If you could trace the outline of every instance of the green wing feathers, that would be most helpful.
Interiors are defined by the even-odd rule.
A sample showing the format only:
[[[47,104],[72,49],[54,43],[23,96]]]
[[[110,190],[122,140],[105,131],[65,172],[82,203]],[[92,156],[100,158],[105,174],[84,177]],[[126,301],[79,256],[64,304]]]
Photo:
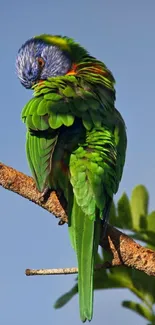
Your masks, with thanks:
[[[26,151],[29,164],[32,174],[35,180],[36,184],[37,187],[40,192],[43,192],[45,188],[49,188],[51,187],[51,183],[49,175],[51,174],[52,166],[52,154],[54,150],[57,140],[58,135],[53,133],[49,134],[45,134],[45,133],[39,135],[34,132],[30,131],[27,131],[26,146]]]

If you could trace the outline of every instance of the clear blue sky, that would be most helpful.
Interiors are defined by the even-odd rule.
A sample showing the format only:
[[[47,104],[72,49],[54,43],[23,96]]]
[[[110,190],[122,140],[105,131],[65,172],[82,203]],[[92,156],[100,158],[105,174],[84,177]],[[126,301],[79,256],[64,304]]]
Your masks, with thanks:
[[[128,135],[128,145],[126,165],[118,196],[125,190],[129,194],[134,186],[139,183],[145,184],[151,193],[151,209],[155,208],[154,196],[155,172],[155,106],[154,102],[155,82],[155,1],[92,0],[52,0],[38,1],[0,0],[0,87],[1,91],[0,98],[1,107],[0,112],[1,125],[0,130],[1,145],[0,150],[0,160],[29,175],[25,154],[25,128],[20,119],[20,113],[24,105],[31,98],[32,93],[21,86],[15,74],[15,59],[18,49],[28,38],[41,33],[61,34],[73,37],[89,50],[91,54],[104,61],[112,71],[116,79],[117,99],[117,107],[121,112],[126,122]],[[16,195],[0,188],[0,257],[1,261],[0,272],[0,323],[4,325],[14,324],[18,325],[35,324],[39,325],[44,324],[49,325],[62,323],[80,325],[77,296],[67,306],[60,310],[55,311],[52,306],[56,299],[73,285],[75,276],[27,278],[24,274],[25,268],[57,267],[74,266],[76,261],[68,239],[67,227],[57,227],[57,220],[38,207]],[[122,299],[129,299],[134,296],[129,295],[127,290],[105,291],[95,293],[95,303],[93,325],[100,324],[101,320],[106,324],[145,324],[144,320],[135,314],[124,309],[120,305]]]

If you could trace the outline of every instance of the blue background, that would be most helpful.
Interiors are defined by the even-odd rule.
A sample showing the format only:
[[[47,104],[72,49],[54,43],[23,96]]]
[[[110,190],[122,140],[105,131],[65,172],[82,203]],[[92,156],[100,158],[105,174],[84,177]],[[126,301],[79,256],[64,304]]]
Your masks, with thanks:
[[[25,128],[20,119],[20,113],[24,105],[32,97],[32,92],[24,89],[20,84],[15,74],[15,58],[19,48],[28,38],[41,33],[61,34],[73,37],[89,50],[91,54],[104,61],[112,71],[116,79],[117,100],[116,105],[121,112],[126,122],[128,135],[128,146],[126,164],[123,177],[117,197],[125,190],[130,195],[131,189],[140,182],[146,185],[151,195],[150,209],[155,208],[154,197],[155,171],[155,131],[154,127],[155,113],[154,105],[155,83],[155,0],[144,1],[84,0],[18,1],[0,0],[0,140],[0,160],[5,163],[29,175],[25,154]],[[68,239],[67,226],[57,227],[57,220],[48,213],[24,199],[10,192],[0,188],[0,323],[4,325],[14,324],[19,325],[34,324],[58,324],[63,323],[80,325],[77,296],[61,310],[54,310],[52,306],[56,299],[73,285],[76,276],[26,277],[24,273],[25,268],[67,267],[76,265],[76,260]],[[135,298],[126,290],[95,292],[94,318],[91,325],[103,323],[108,324],[146,324],[145,320],[120,306],[121,300]]]

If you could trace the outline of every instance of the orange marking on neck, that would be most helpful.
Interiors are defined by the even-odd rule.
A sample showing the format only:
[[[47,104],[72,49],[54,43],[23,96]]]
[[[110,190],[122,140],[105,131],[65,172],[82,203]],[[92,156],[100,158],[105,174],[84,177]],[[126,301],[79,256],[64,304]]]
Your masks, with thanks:
[[[39,85],[43,83],[45,81],[43,80],[38,80],[38,83]]]
[[[77,65],[74,63],[73,63],[71,68],[66,75],[76,75],[77,73],[76,69],[77,71]]]

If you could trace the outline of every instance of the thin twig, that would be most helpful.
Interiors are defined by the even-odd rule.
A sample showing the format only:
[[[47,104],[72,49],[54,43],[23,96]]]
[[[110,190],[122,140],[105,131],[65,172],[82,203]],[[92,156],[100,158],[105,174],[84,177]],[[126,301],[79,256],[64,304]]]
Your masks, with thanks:
[[[60,275],[77,274],[78,272],[78,268],[76,267],[72,267],[74,268],[66,268],[50,269],[27,269],[26,268],[25,273],[27,276],[42,275]]]
[[[77,267],[74,267],[70,268],[61,268],[43,269],[26,269],[25,272],[26,276],[47,275],[63,275],[76,274],[78,273],[78,269]],[[104,262],[106,263],[100,264],[95,266],[95,270],[99,270],[105,268],[111,268],[112,266],[112,264],[108,262]]]

